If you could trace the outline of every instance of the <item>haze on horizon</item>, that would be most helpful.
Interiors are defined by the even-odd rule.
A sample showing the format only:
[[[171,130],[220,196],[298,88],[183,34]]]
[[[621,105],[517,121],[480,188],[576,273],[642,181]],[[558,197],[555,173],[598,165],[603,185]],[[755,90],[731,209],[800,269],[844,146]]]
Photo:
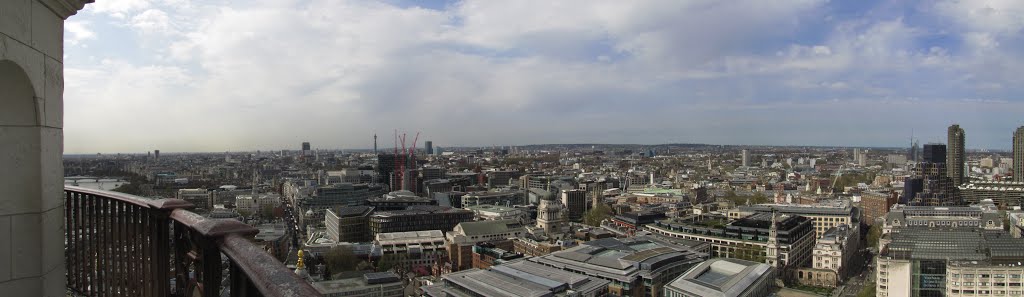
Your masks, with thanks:
[[[835,1],[813,0],[775,1],[562,1],[381,1],[271,0],[261,1],[99,0],[65,23],[65,153],[203,152],[296,149],[303,140],[323,149],[370,148],[374,132],[383,148],[391,147],[394,129],[405,131],[443,147],[563,143],[679,143],[904,147],[912,130],[921,143],[945,142],[946,127],[956,122],[965,129],[968,149],[1009,149],[1013,130],[1024,124],[1024,37],[1024,1]]]

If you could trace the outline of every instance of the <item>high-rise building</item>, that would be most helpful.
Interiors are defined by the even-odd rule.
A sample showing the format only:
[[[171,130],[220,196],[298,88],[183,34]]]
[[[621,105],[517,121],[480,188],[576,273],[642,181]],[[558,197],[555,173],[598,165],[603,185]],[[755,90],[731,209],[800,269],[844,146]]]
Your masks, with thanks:
[[[1024,126],[1020,126],[1015,132],[1013,138],[1013,166],[1014,180],[1020,182],[1024,182]]]
[[[947,175],[951,178],[954,186],[959,186],[965,182],[965,134],[963,129],[959,125],[955,124],[948,128],[947,156],[946,157]]]
[[[745,149],[743,150],[742,151],[742,166],[745,167],[749,167],[750,165],[750,158],[749,151]]]
[[[309,142],[302,142],[302,147],[301,145],[302,151],[302,155],[309,155],[311,150],[311,147]]]
[[[432,155],[433,153],[433,145],[432,141],[428,141],[430,140],[424,142],[425,149],[425,153],[428,155]]]
[[[922,162],[937,163],[946,163],[946,152],[947,150],[946,145],[940,144],[930,143],[932,144],[925,144],[923,150],[922,158]]]
[[[574,189],[569,190],[562,190],[560,193],[560,199],[566,211],[566,216],[569,221],[576,222],[580,222],[583,220],[583,216],[587,209],[588,204],[586,197],[586,193],[584,190]]]
[[[158,161],[159,161],[160,154],[160,150],[154,150],[154,159]]]
[[[926,144],[923,149],[922,160],[914,170],[915,178],[921,179],[922,186],[921,191],[910,203],[914,205],[933,206],[953,206],[961,204],[960,198],[956,188],[947,173],[946,154],[946,146],[942,144]]]

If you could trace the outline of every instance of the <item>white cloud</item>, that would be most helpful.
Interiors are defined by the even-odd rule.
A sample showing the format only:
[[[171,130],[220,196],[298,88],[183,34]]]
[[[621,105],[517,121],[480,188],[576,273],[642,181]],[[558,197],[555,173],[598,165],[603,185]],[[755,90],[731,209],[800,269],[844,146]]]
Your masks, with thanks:
[[[1017,34],[1024,28],[1024,1],[1012,0],[973,0],[969,1],[957,0],[938,1],[934,4],[937,11],[942,15],[950,18],[970,31],[985,32],[1010,35]]]
[[[438,143],[465,144],[560,142],[575,140],[618,142],[668,142],[674,134],[685,141],[735,143],[744,137],[773,134],[765,129],[753,134],[735,125],[720,122],[734,119],[754,126],[771,126],[776,114],[799,110],[821,120],[840,101],[845,109],[868,113],[884,104],[903,104],[899,111],[914,110],[903,98],[944,98],[933,122],[953,120],[963,108],[958,98],[1010,98],[1021,90],[1019,55],[1005,48],[1008,30],[979,31],[996,25],[967,25],[951,32],[962,44],[933,43],[927,40],[939,33],[930,25],[898,17],[845,19],[825,13],[832,3],[823,1],[760,2],[682,1],[650,2],[606,1],[563,2],[461,1],[441,10],[401,7],[372,1],[254,1],[229,7],[205,3],[171,5],[130,3],[95,10],[127,15],[123,22],[144,33],[168,33],[136,43],[147,56],[141,61],[119,56],[97,65],[70,65],[67,72],[68,151],[101,150],[83,134],[114,129],[153,135],[110,143],[102,150],[159,145],[165,150],[273,149],[304,139],[330,147],[364,147],[370,134],[400,128],[420,130]],[[152,126],[117,128],[114,120],[97,119],[93,115],[111,111],[148,117]],[[820,133],[820,138],[801,142],[824,144],[842,133]],[[1024,111],[1012,101],[997,112]],[[702,133],[700,125],[720,123]],[[784,127],[802,127],[785,121]]]
[[[168,33],[171,29],[168,15],[163,11],[156,9],[149,9],[132,17],[130,23],[134,28],[139,30],[143,33],[149,34],[158,33]]]
[[[98,13],[103,13],[110,14],[115,17],[117,17],[116,13],[122,16],[127,13],[131,13],[143,10],[152,6],[152,2],[148,0],[106,0],[104,1],[97,1],[86,6],[86,11],[90,11]]]
[[[68,20],[64,22],[65,37],[65,41],[72,45],[77,45],[83,41],[95,39],[97,34],[88,28],[89,23],[85,21]]]

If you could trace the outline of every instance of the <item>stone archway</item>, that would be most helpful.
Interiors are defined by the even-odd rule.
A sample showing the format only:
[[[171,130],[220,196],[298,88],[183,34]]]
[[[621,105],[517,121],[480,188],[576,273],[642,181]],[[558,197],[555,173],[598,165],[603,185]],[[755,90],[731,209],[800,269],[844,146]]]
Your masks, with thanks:
[[[0,288],[11,289],[15,292],[33,293],[42,292],[39,280],[43,275],[59,267],[53,266],[45,267],[41,261],[43,254],[43,240],[42,227],[44,210],[43,187],[41,161],[41,135],[42,129],[40,125],[37,99],[32,82],[23,68],[12,60],[0,60],[0,134],[0,162],[4,168],[0,169],[0,193],[4,193],[0,200],[0,241],[8,246],[0,247]],[[59,228],[51,223],[50,228]]]

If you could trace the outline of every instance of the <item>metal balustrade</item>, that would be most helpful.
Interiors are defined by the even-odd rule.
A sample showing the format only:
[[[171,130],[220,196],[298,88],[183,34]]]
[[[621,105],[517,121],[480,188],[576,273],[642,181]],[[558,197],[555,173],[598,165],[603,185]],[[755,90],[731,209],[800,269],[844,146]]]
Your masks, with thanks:
[[[67,274],[67,287],[74,295],[89,296],[221,296],[222,291],[228,290],[231,296],[320,296],[318,292],[257,245],[249,240],[258,230],[239,221],[230,219],[208,219],[187,210],[192,207],[191,203],[176,199],[148,199],[120,193],[69,186],[65,186],[65,259]]]

